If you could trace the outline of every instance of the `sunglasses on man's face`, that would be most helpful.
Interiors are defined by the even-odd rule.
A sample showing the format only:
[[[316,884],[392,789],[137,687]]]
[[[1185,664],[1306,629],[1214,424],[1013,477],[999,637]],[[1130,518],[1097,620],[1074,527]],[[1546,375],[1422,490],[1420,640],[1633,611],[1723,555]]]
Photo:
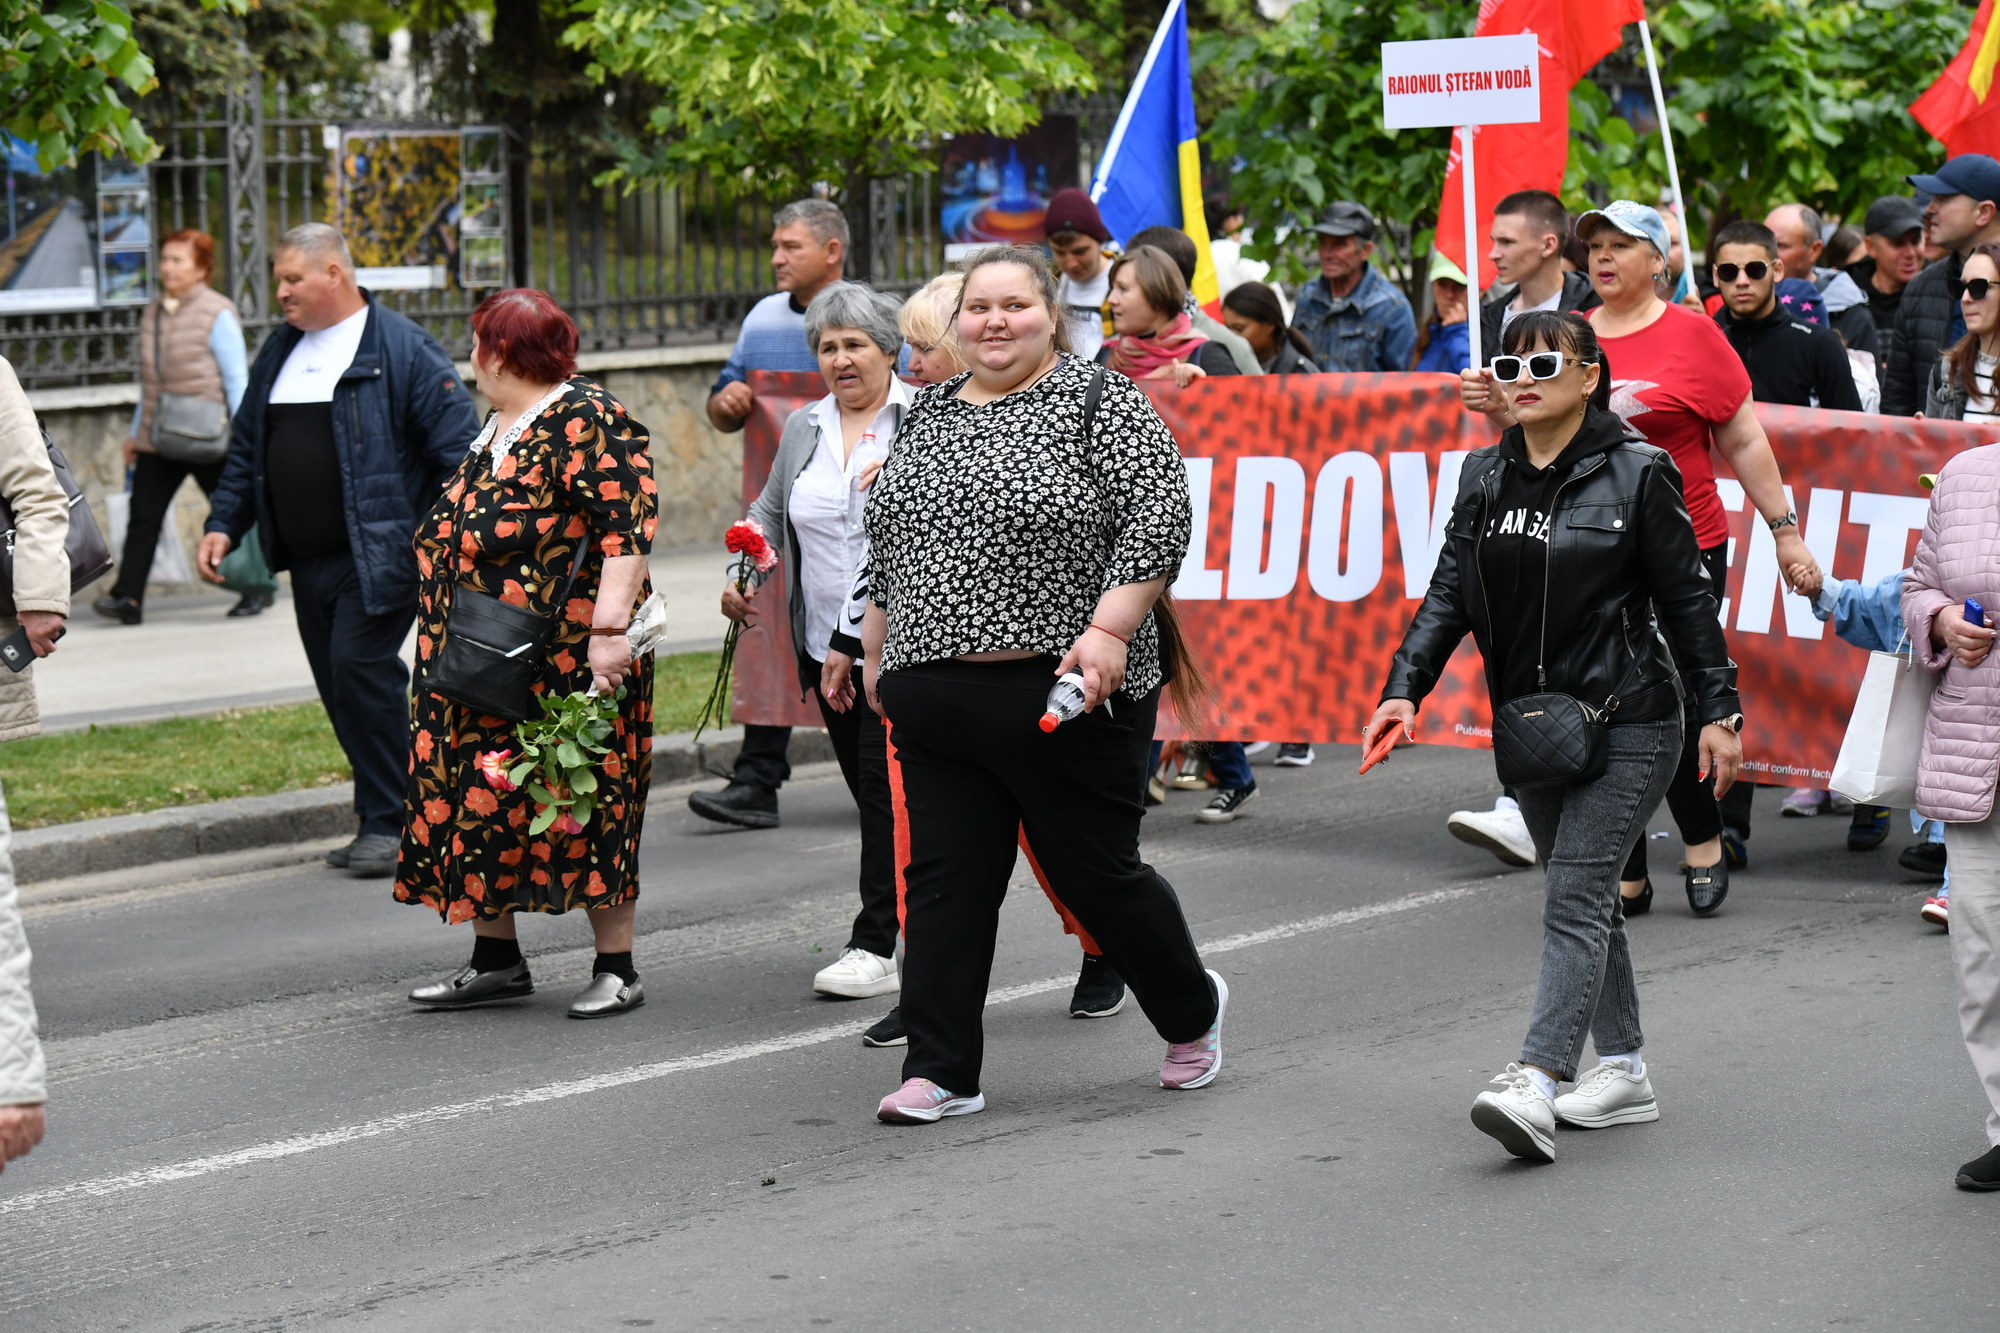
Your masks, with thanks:
[[[1739,272],[1753,282],[1764,280],[1771,270],[1771,266],[1763,261],[1754,261],[1740,266],[1733,263],[1716,264],[1714,270],[1717,279],[1724,283],[1732,283],[1738,280]]]
[[[1549,380],[1560,374],[1566,362],[1582,365],[1596,364],[1577,360],[1560,351],[1535,352],[1525,357],[1517,355],[1502,355],[1494,357],[1489,367],[1495,380],[1502,383],[1514,383],[1522,379],[1524,374],[1536,381]]]
[[[1992,290],[2000,284],[1990,279],[1978,278],[1963,281],[1957,284],[1962,297],[1966,297],[1975,303],[1984,301]]]

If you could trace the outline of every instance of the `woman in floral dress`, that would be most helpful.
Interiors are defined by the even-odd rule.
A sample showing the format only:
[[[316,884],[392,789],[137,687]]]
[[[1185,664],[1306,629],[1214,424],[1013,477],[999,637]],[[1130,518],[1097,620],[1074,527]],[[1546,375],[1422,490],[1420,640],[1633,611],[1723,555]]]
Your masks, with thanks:
[[[548,294],[516,288],[487,298],[472,316],[477,385],[495,406],[483,431],[416,537],[420,595],[411,773],[394,896],[436,910],[447,923],[472,921],[475,937],[471,961],[453,976],[410,992],[413,1004],[456,1009],[532,995],[533,982],[516,940],[516,914],[587,908],[598,948],[591,983],[571,1002],[570,1017],[589,1018],[636,1008],[644,999],[631,954],[641,828],[650,775],[653,678],[648,664],[634,664],[624,630],[649,589],[646,560],[657,520],[646,429],[599,385],[575,374],[576,327]],[[536,695],[625,691],[600,769],[597,807],[580,830],[566,816],[539,836],[529,833],[537,803],[506,780],[506,757],[520,752],[513,724],[450,701],[424,688],[425,675],[443,643],[454,588],[473,589],[558,620]],[[565,590],[580,541],[590,546],[572,584]]]

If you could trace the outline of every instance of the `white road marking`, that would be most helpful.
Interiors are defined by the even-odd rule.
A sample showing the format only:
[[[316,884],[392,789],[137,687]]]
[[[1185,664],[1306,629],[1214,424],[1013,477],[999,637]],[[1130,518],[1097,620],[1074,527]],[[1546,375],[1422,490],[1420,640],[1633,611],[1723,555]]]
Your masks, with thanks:
[[[872,1019],[824,1025],[789,1035],[453,1103],[444,1104],[175,1163],[81,1181],[0,1199],[0,1216],[25,1212],[73,1198],[108,1196],[294,1156],[491,1111],[550,1102],[796,1050],[862,1034]],[[1445,904],[1490,892],[1509,877],[1499,875],[1491,879],[1334,912],[1218,939],[1200,947],[1206,957]],[[988,997],[989,1007],[1055,991],[1074,984],[1068,975],[992,990]]]

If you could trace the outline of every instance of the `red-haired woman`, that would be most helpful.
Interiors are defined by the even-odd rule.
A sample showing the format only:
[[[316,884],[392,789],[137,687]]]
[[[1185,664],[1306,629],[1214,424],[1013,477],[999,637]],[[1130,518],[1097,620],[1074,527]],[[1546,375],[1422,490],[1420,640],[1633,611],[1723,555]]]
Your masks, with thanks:
[[[131,498],[124,546],[113,588],[92,602],[97,613],[131,626],[142,622],[144,596],[163,522],[181,485],[191,475],[207,495],[219,482],[228,437],[226,428],[217,433],[213,461],[188,461],[200,455],[168,441],[175,458],[159,452],[162,423],[161,400],[164,393],[211,401],[234,413],[247,386],[248,369],[243,331],[233,301],[207,284],[214,264],[214,242],[206,232],[183,228],[161,241],[158,264],[162,293],[142,312],[138,342],[140,400],[135,408],[123,455],[131,473]],[[228,615],[255,616],[272,603],[268,592],[245,595]]]
[[[631,957],[639,840],[650,775],[652,673],[635,668],[625,630],[649,587],[646,559],[657,519],[646,429],[598,384],[575,374],[576,327],[551,297],[540,291],[513,288],[487,297],[472,315],[472,362],[478,387],[494,406],[484,429],[416,536],[420,602],[411,775],[395,890],[398,901],[428,906],[450,923],[471,921],[475,938],[470,962],[452,976],[410,992],[413,1004],[455,1009],[527,996],[535,989],[516,939],[516,913],[587,909],[598,949],[591,980],[569,1005],[570,1017],[592,1018],[636,1008],[644,998]],[[536,695],[626,690],[598,776],[597,808],[580,830],[567,817],[541,835],[528,832],[537,810],[530,794],[507,783],[504,756],[520,751],[511,724],[428,691],[424,679],[443,646],[454,595],[463,589],[486,594],[555,621]]]

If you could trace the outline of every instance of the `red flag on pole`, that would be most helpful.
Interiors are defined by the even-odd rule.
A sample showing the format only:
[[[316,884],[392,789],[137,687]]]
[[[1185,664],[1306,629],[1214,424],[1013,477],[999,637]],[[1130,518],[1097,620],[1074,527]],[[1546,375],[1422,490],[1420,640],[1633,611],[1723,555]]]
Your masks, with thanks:
[[[1995,89],[1996,62],[2000,62],[2000,26],[1992,23],[1994,0],[1982,0],[1972,23],[1966,44],[1933,84],[1910,108],[1911,115],[1945,146],[1950,155],[1974,152],[2000,155],[2000,98]]]
[[[1620,44],[1623,25],[1644,19],[1643,0],[1482,0],[1474,36],[1492,36],[1531,32],[1539,36],[1542,116],[1538,123],[1492,126],[1480,130],[1475,184],[1481,223],[1490,222],[1496,202],[1517,190],[1536,188],[1559,193],[1567,163],[1570,89],[1602,58]],[[1459,142],[1455,131],[1434,246],[1466,270],[1463,210],[1457,203],[1461,195]],[[1482,236],[1474,243],[1479,255],[1479,288],[1489,287],[1497,276],[1485,256]]]

